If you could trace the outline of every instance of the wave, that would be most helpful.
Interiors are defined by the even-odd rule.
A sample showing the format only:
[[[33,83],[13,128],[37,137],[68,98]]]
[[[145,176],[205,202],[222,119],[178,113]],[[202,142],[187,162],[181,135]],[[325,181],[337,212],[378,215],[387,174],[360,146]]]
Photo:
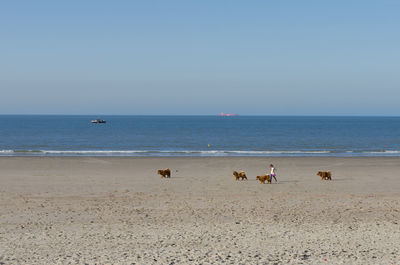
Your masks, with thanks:
[[[8,154],[16,152],[13,150],[0,150],[0,154]]]
[[[329,150],[267,150],[263,151],[249,150],[0,150],[0,156],[81,156],[386,156],[400,156],[400,150],[363,151],[355,151],[349,150],[345,151]]]
[[[400,150],[385,150],[381,151],[366,151],[362,153],[376,154],[380,154],[382,153],[389,154],[400,154]]]
[[[154,153],[155,154],[192,154],[307,154],[307,153],[311,154],[315,153],[316,154],[330,153],[330,151],[259,151],[243,150],[239,151],[231,150],[0,150],[0,153],[30,153],[53,154],[146,154],[146,153],[150,154]]]

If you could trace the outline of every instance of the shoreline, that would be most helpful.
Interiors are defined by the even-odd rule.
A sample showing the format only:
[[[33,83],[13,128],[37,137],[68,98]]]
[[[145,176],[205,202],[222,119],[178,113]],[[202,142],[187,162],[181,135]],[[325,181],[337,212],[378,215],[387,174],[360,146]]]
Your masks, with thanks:
[[[268,156],[258,155],[249,155],[245,156],[237,155],[178,155],[141,155],[143,156],[137,155],[79,155],[45,155],[47,154],[39,155],[30,155],[32,154],[23,155],[19,154],[15,155],[10,155],[0,154],[0,158],[24,158],[22,157],[31,158],[37,157],[46,158],[51,158],[55,157],[64,158],[134,158],[132,159],[139,158],[217,158],[215,159],[222,158],[261,158],[259,159],[266,158],[278,158],[276,159],[285,158],[342,158],[342,159],[349,158],[400,158],[400,152],[399,155],[350,155],[346,156],[338,155],[282,155],[272,155]]]

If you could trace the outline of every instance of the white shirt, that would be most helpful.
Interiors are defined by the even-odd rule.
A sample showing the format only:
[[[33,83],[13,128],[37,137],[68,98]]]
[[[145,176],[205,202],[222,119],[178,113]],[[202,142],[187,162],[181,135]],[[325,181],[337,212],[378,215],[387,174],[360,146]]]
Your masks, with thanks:
[[[275,168],[273,166],[271,169],[271,174],[274,175],[275,175]]]

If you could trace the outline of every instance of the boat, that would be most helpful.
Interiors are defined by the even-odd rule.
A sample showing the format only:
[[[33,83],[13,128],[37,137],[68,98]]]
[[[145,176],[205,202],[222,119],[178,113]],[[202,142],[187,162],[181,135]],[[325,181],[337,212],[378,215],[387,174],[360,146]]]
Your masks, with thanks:
[[[94,119],[96,120],[92,120],[91,123],[99,124],[100,123],[106,123],[106,121],[101,119]]]
[[[239,114],[229,113],[224,113],[222,112],[218,115],[221,116],[236,116]]]

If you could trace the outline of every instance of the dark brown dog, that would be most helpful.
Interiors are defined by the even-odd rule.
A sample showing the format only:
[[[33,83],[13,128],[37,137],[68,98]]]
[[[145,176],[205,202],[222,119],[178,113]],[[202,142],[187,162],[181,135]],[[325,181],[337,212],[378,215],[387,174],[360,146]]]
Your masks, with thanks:
[[[317,175],[321,177],[321,180],[325,180],[326,176],[326,172],[324,171],[318,171]]]
[[[318,171],[317,175],[321,177],[321,180],[332,180],[331,175],[332,175],[330,171]]]
[[[171,172],[169,168],[167,168],[163,170],[158,170],[157,172],[160,176],[161,174],[161,178],[166,178],[164,177],[169,178],[171,177]]]
[[[332,177],[330,176],[332,176],[330,171],[327,171],[326,174],[326,179],[328,180],[332,180]]]
[[[242,180],[246,179],[247,181],[247,177],[244,171],[236,172],[238,171],[233,171],[233,174],[235,178],[235,180],[239,180],[241,178]]]
[[[271,183],[271,179],[272,180],[270,176],[271,175],[260,175],[262,176],[257,176],[256,179],[260,181],[260,183],[266,184],[265,183],[265,181],[268,181],[266,182]]]

